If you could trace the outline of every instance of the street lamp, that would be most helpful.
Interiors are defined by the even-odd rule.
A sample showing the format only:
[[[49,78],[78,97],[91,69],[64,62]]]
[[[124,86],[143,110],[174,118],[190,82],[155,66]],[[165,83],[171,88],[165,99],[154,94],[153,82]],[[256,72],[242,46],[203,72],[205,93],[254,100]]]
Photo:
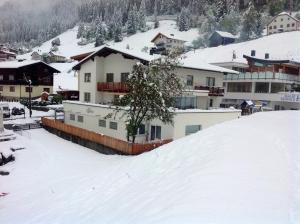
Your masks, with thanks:
[[[29,87],[29,111],[30,119],[32,116],[32,110],[31,95],[31,87],[32,83],[31,79],[27,79],[26,75],[24,73],[24,78],[27,83],[28,83]]]

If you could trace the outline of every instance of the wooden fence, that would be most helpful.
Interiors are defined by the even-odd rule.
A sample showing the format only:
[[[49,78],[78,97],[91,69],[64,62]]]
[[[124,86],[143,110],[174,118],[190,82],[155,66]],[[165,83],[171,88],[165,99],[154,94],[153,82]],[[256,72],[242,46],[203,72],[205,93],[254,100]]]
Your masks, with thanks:
[[[135,155],[150,151],[158,147],[168,143],[173,140],[162,140],[158,142],[153,143],[141,144],[136,144],[131,143],[107,136],[100,134],[91,131],[66,124],[56,120],[50,119],[43,117],[41,120],[43,125],[63,132],[68,134],[74,136],[78,137],[82,139],[97,143],[122,153],[123,154],[131,155]]]

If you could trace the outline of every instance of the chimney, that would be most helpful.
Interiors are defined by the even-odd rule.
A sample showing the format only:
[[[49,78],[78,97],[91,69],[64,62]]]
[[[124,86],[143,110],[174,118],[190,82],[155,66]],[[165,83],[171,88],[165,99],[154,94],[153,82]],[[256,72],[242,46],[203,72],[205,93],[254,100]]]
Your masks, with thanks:
[[[251,50],[251,56],[254,57],[256,56],[256,51],[255,50]]]
[[[265,53],[265,59],[269,59],[270,57],[269,53]]]

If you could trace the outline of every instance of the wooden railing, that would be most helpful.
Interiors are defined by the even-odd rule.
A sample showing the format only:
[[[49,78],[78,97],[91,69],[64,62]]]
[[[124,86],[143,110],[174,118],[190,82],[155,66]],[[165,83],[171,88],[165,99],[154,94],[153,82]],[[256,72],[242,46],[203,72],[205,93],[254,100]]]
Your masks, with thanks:
[[[195,90],[204,90],[209,91],[209,96],[224,96],[224,88],[218,87],[201,86],[200,86],[195,86]]]
[[[117,82],[119,83],[113,82],[100,82],[97,87],[98,91],[113,92],[117,92],[124,93],[128,92],[128,88],[126,84],[127,83]]]
[[[43,125],[63,132],[73,136],[79,137],[79,138],[100,144],[112,149],[123,154],[132,155],[137,155],[145,152],[150,151],[158,147],[168,143],[173,140],[164,140],[157,142],[153,143],[139,144],[135,144],[131,143],[107,136],[100,134],[91,131],[66,124],[56,120],[45,118],[44,117],[41,119]]]

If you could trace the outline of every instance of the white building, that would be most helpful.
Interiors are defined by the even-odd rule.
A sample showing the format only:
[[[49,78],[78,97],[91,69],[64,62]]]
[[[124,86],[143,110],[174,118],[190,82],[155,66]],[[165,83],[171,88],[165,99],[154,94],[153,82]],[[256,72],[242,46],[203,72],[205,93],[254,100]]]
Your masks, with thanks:
[[[256,58],[254,53],[253,56],[243,56],[247,59],[248,64],[232,62],[214,63],[216,65],[222,66],[226,68],[230,68],[239,72],[239,74],[228,74],[224,76],[225,96],[222,103],[225,107],[234,106],[238,106],[246,100],[251,100],[258,106],[263,106],[269,109],[276,110],[295,109],[300,110],[300,62],[297,62],[289,60],[270,60],[268,53],[264,59]]]
[[[282,12],[272,19],[272,20],[267,26],[267,34],[269,35],[271,34],[284,32],[295,31],[300,30],[300,21],[288,13],[286,12]]]
[[[173,34],[159,33],[150,41],[155,44],[156,48],[156,52],[161,52],[159,53],[165,54],[169,52],[173,49],[178,49],[176,50],[183,51],[184,49],[184,45],[186,41],[181,39],[180,39]]]
[[[120,50],[112,47],[104,46],[78,63],[74,68],[78,72],[80,96],[79,102],[64,102],[65,116],[65,123],[126,141],[126,127],[123,113],[119,112],[116,117],[109,119],[104,119],[107,115],[113,112],[114,99],[127,92],[125,82],[133,67],[136,62],[148,63],[155,57],[143,53],[135,54],[128,50]],[[184,95],[177,99],[174,121],[174,125],[164,125],[159,120],[143,124],[139,132],[137,142],[144,142],[153,141],[161,139],[176,139],[203,129],[220,122],[237,118],[241,115],[239,110],[230,110],[212,109],[218,108],[224,94],[222,87],[224,73],[238,73],[231,70],[211,65],[191,65],[185,64],[183,59],[182,65],[175,70],[176,74],[180,77],[185,84],[186,88]]]

